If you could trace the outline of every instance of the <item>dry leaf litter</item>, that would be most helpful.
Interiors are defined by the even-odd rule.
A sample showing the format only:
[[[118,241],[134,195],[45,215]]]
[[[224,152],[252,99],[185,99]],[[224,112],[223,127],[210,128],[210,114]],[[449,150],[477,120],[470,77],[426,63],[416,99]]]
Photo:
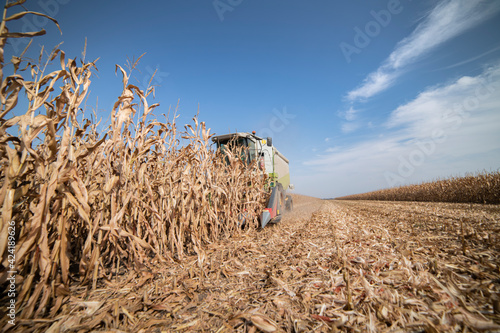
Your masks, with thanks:
[[[95,290],[75,285],[71,287],[69,298],[56,318],[24,321],[22,331],[98,331],[171,332],[175,331],[206,332],[309,332],[352,331],[419,332],[496,331],[500,330],[498,295],[500,291],[499,244],[495,237],[500,229],[500,208],[496,206],[428,203],[406,203],[351,201],[324,201],[295,195],[295,210],[279,224],[263,230],[253,230],[233,238],[212,244],[206,250],[202,265],[197,256],[186,257],[183,261],[157,267],[154,271],[147,269],[120,272],[112,281],[103,280]]]

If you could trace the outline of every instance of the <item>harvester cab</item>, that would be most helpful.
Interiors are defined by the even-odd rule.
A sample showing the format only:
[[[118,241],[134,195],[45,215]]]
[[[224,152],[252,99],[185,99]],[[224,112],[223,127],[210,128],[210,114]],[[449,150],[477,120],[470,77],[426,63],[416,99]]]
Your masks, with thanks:
[[[289,160],[274,147],[270,137],[265,139],[257,136],[254,132],[250,133],[244,132],[239,132],[211,137],[213,141],[217,145],[217,149],[223,152],[230,147],[243,147],[243,160],[249,163],[257,161],[261,170],[269,177],[269,189],[271,193],[267,205],[261,215],[261,227],[265,227],[268,223],[276,223],[280,221],[285,211],[291,211],[293,208],[293,201],[291,195],[287,194],[287,190],[292,190],[294,185],[290,184],[289,164]]]

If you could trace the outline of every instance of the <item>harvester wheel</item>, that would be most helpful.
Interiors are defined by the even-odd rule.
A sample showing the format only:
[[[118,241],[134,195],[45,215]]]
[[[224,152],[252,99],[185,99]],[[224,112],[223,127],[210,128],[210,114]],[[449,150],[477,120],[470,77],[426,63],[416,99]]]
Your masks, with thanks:
[[[291,196],[292,195],[287,195],[286,198],[286,208],[285,208],[287,212],[289,212],[293,211],[293,200]]]
[[[278,215],[282,215],[283,214],[283,210],[286,210],[286,202],[284,194],[283,186],[279,183],[278,182],[277,187],[279,192],[278,203],[278,211],[277,209]]]

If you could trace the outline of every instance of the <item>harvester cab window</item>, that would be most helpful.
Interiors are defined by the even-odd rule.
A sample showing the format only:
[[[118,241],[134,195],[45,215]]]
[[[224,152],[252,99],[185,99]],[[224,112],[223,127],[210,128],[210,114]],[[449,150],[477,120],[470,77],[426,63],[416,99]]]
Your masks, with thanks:
[[[224,153],[225,152],[227,148],[244,147],[246,147],[246,138],[239,138],[237,139],[233,139],[221,141],[218,141],[218,147],[220,150],[220,151]]]
[[[257,156],[257,151],[256,146],[254,141],[250,139],[247,139],[248,145],[249,151],[248,149],[249,158],[249,162],[254,162]]]
[[[225,153],[226,149],[231,148],[237,148],[241,147],[248,148],[251,144],[255,148],[255,144],[250,140],[246,138],[242,137],[237,137],[239,138],[234,138],[227,140],[222,141],[218,141],[218,147],[221,152]],[[240,156],[241,160],[248,164],[256,157],[254,156],[252,159],[252,154],[255,155],[255,150],[250,147],[250,149],[243,149]],[[227,164],[229,161],[226,156]]]

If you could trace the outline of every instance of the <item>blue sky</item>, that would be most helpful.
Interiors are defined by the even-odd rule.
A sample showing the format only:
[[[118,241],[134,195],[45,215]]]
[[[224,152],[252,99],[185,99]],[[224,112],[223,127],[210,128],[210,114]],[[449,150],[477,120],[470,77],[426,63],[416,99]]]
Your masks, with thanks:
[[[121,89],[121,78],[115,75],[115,64],[124,65],[128,59],[145,53],[131,81],[144,88],[155,70],[156,101],[161,105],[154,112],[159,116],[179,104],[178,124],[188,123],[200,108],[200,119],[218,135],[233,131],[254,131],[263,136],[272,136],[276,147],[290,159],[291,177],[298,193],[321,197],[334,197],[484,170],[499,170],[500,163],[500,2],[475,0],[394,0],[372,1],[225,0],[113,1],[41,0],[27,2],[26,8],[53,16],[61,24],[62,36],[54,25],[38,18],[24,18],[17,28],[25,31],[43,27],[49,34],[34,40],[31,52],[37,51],[42,44],[49,49],[61,42],[68,58],[80,57],[87,37],[87,60],[99,59],[97,77],[93,77],[88,104],[94,107],[98,98],[98,113],[104,124],[109,123],[110,110]],[[6,48],[6,57],[23,49],[26,43],[17,41]]]

